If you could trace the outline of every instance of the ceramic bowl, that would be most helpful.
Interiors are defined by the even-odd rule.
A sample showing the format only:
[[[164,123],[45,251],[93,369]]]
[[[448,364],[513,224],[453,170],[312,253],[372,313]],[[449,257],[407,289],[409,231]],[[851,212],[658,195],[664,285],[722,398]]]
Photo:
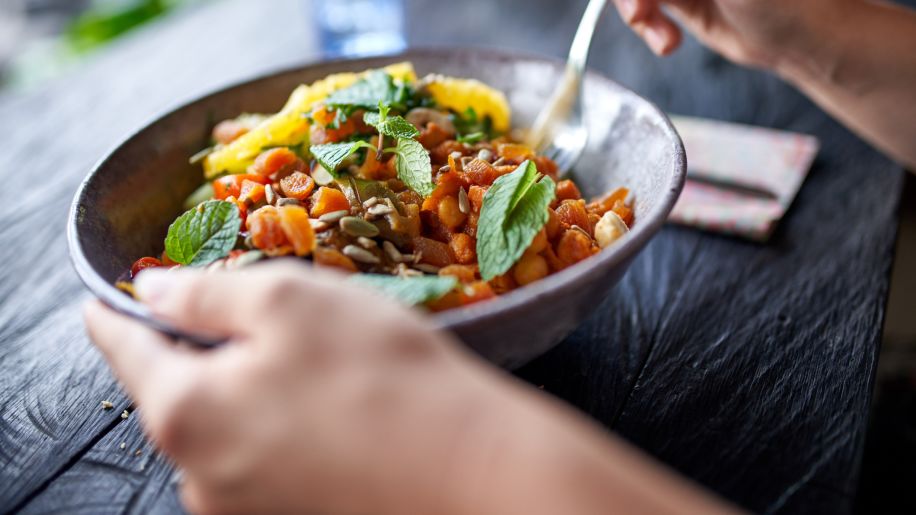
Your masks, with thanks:
[[[413,50],[400,55],[319,63],[277,73],[223,89],[167,113],[134,134],[105,156],[88,175],[75,196],[69,222],[70,251],[77,273],[92,292],[109,305],[169,333],[167,325],[151,320],[147,309],[112,286],[138,256],[159,255],[169,225],[182,210],[182,202],[202,181],[202,170],[188,164],[188,157],[207,145],[213,123],[246,112],[276,112],[294,88],[336,72],[365,70],[404,60],[412,61],[420,76],[433,72],[454,76],[477,78],[505,92],[512,107],[515,127],[528,127],[560,78],[565,64],[551,59],[488,49]],[[624,185],[632,190],[635,200],[635,224],[628,234],[601,253],[531,285],[515,290],[494,300],[430,316],[435,325],[453,333],[486,358],[502,366],[516,367],[549,349],[563,339],[597,307],[651,237],[659,231],[676,200],[685,180],[686,159],[682,143],[667,117],[651,103],[593,70],[585,78],[585,116],[590,135],[587,150],[572,175],[586,199]]]

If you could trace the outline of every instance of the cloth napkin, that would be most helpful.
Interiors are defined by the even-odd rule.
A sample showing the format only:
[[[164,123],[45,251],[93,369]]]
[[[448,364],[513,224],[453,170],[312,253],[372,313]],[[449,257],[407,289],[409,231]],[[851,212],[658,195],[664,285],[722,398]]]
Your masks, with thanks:
[[[672,116],[672,121],[681,136],[687,152],[688,178],[681,196],[670,216],[669,221],[710,231],[740,236],[757,241],[766,241],[791,204],[804,179],[819,148],[819,143],[815,136],[724,122],[686,117]]]

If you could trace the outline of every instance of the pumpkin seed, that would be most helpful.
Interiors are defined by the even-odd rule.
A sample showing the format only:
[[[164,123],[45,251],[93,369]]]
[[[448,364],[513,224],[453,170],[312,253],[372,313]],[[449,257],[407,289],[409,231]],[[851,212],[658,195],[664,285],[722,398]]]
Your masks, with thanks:
[[[352,259],[358,262],[369,264],[377,264],[380,262],[379,258],[367,250],[351,244],[346,246],[342,249],[343,254]]]
[[[299,206],[300,202],[296,199],[292,198],[279,198],[276,202],[276,207],[289,206]]]
[[[376,241],[366,237],[362,236],[357,238],[357,243],[362,247],[368,249],[374,248],[378,246]]]
[[[368,209],[368,214],[375,216],[381,216],[392,213],[394,210],[390,206],[383,204],[378,204]]]
[[[477,158],[481,160],[489,162],[492,159],[493,155],[492,151],[488,149],[482,149],[478,154]]]
[[[345,210],[341,210],[337,211],[331,212],[319,216],[318,220],[324,222],[331,223],[335,223],[337,222],[346,216],[349,215],[349,211]]]
[[[267,184],[269,185],[265,185],[265,196],[266,202],[270,205],[275,205],[278,199],[277,195],[272,186],[273,185]]]
[[[340,219],[340,229],[353,236],[373,237],[379,235],[379,229],[373,224],[361,218],[353,216],[347,216]]]
[[[468,197],[467,192],[464,187],[460,187],[458,194],[458,203],[459,211],[464,214],[470,214],[470,205]]]
[[[415,269],[425,273],[434,274],[438,274],[440,267],[424,263],[419,263],[414,265]]]
[[[395,263],[401,263],[403,259],[403,255],[392,242],[386,240],[382,242],[382,247],[385,252],[390,259]]]
[[[318,219],[309,219],[309,223],[311,224],[312,228],[315,232],[322,232],[327,230],[330,226],[329,224]]]

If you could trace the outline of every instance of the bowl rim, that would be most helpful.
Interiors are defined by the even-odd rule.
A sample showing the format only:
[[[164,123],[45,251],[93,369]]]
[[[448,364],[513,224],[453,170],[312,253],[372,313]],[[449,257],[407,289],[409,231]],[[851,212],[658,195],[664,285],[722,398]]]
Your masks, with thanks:
[[[661,198],[609,252],[605,251],[524,287],[509,292],[489,301],[429,315],[428,319],[434,327],[455,331],[479,323],[483,320],[515,316],[533,301],[585,283],[595,274],[608,271],[634,258],[663,225],[677,200],[685,183],[687,163],[683,143],[668,116],[653,103],[598,71],[588,68],[587,78],[609,86],[633,102],[641,104],[661,122],[661,128],[671,145],[669,151],[673,158],[671,173],[666,174],[667,181]],[[93,294],[114,310],[133,317],[146,320],[153,328],[174,335],[175,331],[167,324],[156,319],[145,305],[126,295],[99,275],[87,259],[79,238],[80,207],[92,180],[120,149],[137,139],[159,122],[212,97],[242,87],[292,74],[297,74],[311,68],[330,68],[364,62],[367,69],[419,57],[429,58],[481,56],[488,59],[538,62],[562,68],[567,63],[555,57],[529,52],[499,48],[466,46],[457,47],[429,46],[412,48],[400,52],[364,57],[309,60],[233,82],[162,110],[108,149],[80,183],[73,197],[68,215],[67,238],[71,262],[82,282]]]

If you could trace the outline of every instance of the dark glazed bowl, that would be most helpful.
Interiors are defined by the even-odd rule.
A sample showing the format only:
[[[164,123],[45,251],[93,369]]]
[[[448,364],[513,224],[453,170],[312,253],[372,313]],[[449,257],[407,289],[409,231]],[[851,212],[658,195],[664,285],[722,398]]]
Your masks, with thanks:
[[[528,127],[560,79],[564,63],[539,57],[484,49],[415,50],[394,56],[320,63],[286,71],[224,89],[172,111],[135,133],[99,162],[79,188],[72,207],[68,229],[71,256],[78,274],[93,293],[117,310],[136,317],[149,318],[146,308],[113,287],[113,283],[138,257],[160,253],[168,226],[181,211],[182,202],[202,181],[201,169],[188,165],[188,157],[206,145],[213,122],[248,112],[276,112],[298,84],[312,82],[334,72],[363,70],[405,60],[412,61],[419,75],[434,72],[453,76],[477,78],[507,93],[513,109],[515,127]],[[666,116],[649,102],[607,78],[590,71],[585,82],[585,108],[590,137],[588,147],[573,176],[586,198],[604,193],[618,186],[630,187],[635,197],[635,226],[625,237],[598,255],[495,300],[431,316],[435,325],[454,333],[489,360],[506,367],[516,367],[549,349],[572,331],[597,306],[651,237],[660,229],[679,194],[685,178],[686,159],[682,143]]]

